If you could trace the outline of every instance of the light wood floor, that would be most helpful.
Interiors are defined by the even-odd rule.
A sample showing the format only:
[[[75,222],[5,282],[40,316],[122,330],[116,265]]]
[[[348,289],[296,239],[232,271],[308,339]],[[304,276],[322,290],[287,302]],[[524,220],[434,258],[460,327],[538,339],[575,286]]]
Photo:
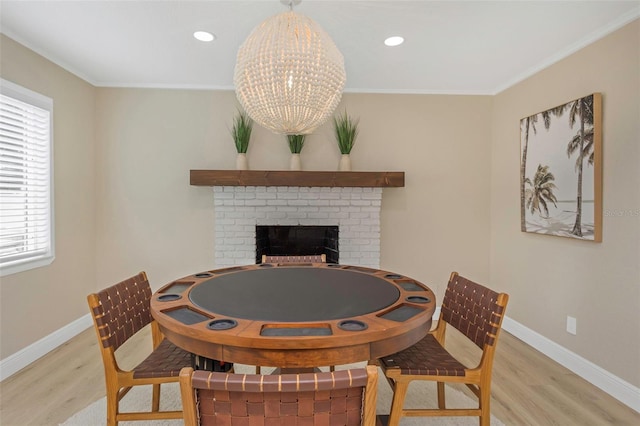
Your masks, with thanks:
[[[494,366],[491,411],[507,425],[556,425],[567,426],[640,425],[640,414],[626,406],[509,334],[503,331],[497,348]],[[36,362],[0,383],[0,425],[5,426],[34,426],[57,425],[92,402],[104,396],[104,379],[101,360],[94,331],[90,328]],[[119,351],[122,367],[132,367],[150,348],[150,337],[147,331],[127,342]],[[449,348],[454,347],[457,355],[470,361],[477,358],[476,346],[468,346],[453,333],[447,337]],[[458,388],[471,395],[466,388]]]

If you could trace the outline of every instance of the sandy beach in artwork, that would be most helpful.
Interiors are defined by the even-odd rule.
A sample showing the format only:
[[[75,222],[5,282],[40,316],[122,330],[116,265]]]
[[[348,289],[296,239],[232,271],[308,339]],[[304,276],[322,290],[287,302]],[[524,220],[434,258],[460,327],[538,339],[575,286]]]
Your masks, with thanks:
[[[554,216],[547,218],[537,216],[527,215],[526,222],[526,228],[527,232],[533,232],[543,234],[591,240],[594,239],[594,223],[582,223],[582,237],[571,234],[575,221],[576,213],[569,211],[562,211]]]

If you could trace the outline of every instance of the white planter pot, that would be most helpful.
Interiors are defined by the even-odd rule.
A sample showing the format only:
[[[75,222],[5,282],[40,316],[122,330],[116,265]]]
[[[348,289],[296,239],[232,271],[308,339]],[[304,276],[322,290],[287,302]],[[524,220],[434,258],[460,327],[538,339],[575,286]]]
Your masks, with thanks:
[[[350,155],[348,154],[342,154],[341,157],[338,170],[341,171],[351,171],[351,162]]]
[[[290,163],[290,170],[301,170],[301,165],[300,154],[296,153],[291,154]]]
[[[236,159],[236,169],[239,170],[247,170],[248,168],[248,161],[245,153],[238,153]]]

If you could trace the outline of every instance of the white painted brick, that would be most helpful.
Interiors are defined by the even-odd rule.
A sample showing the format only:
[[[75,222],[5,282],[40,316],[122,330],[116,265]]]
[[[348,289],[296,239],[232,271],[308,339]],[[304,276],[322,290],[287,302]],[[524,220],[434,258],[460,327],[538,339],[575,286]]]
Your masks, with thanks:
[[[370,218],[370,214],[366,212],[350,212],[349,215],[350,219],[368,219]]]
[[[307,214],[306,213],[296,212],[292,212],[287,215],[288,218],[293,219],[303,219],[307,218]]]
[[[268,206],[260,206],[256,208],[256,211],[262,213],[267,213],[274,212],[277,210],[275,206],[271,206],[267,205]]]
[[[297,207],[293,206],[278,206],[276,211],[283,212],[295,212],[297,211]]]
[[[308,214],[308,218],[311,219],[329,219],[329,214],[325,212],[311,212],[309,213]]]
[[[380,231],[380,222],[379,220],[371,219],[362,219],[360,222],[361,225],[365,225],[371,228],[372,231],[374,231],[374,228],[372,227],[377,227],[378,229],[378,234]]]
[[[317,207],[309,206],[300,206],[302,207],[298,207],[298,212],[318,212],[321,210]]]
[[[256,193],[256,199],[274,200],[277,198],[276,193],[270,192],[260,192]]]
[[[234,193],[228,192],[216,192],[214,195],[215,199],[233,199],[234,197]]]
[[[339,220],[348,219],[349,215],[349,213],[347,212],[329,212],[325,210],[321,210],[324,212],[326,212],[331,215],[329,216],[331,217]]]
[[[380,209],[380,207],[378,206],[370,206],[366,207],[360,207],[361,211],[366,212],[373,213],[371,214],[379,215]]]
[[[270,212],[267,216],[267,218],[276,219],[281,219],[286,218],[287,214],[286,212],[282,212],[274,211],[275,212]]]
[[[292,200],[300,198],[297,192],[283,192],[281,193],[277,193],[277,199],[281,199]]]
[[[381,199],[381,192],[366,192],[362,194],[362,199],[373,199],[371,200]]]
[[[299,194],[299,198],[305,200],[316,200],[320,198],[320,193],[318,192],[310,192],[308,193],[301,193]]]
[[[324,192],[324,191],[320,193],[318,197],[319,199],[334,200],[340,199],[340,194],[338,193]]]
[[[255,219],[260,218],[265,218],[270,214],[273,212],[264,212],[256,211],[249,215],[248,219],[251,218]]]
[[[254,199],[257,197],[256,196],[255,192],[244,192],[242,193],[236,193],[235,196],[236,199],[243,200],[241,199],[248,200]]]
[[[268,225],[339,225],[340,262],[346,264],[379,267],[380,222],[381,188],[275,187],[262,187],[214,187],[215,223],[215,253],[216,265],[220,266],[241,265],[255,262],[255,224]]]
[[[350,212],[348,213],[356,212],[360,212],[362,208],[358,206],[350,206],[352,205],[341,208],[342,213],[343,212]]]

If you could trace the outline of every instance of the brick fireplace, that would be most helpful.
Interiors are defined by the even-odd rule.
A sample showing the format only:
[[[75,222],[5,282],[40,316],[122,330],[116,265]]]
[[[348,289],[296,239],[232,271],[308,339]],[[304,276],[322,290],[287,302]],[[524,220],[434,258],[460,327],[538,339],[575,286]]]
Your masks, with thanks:
[[[215,226],[215,263],[219,267],[256,263],[256,226],[338,226],[339,263],[345,264],[379,268],[380,258],[380,213],[382,193],[382,187],[307,187],[285,186],[232,186],[214,186]]]

